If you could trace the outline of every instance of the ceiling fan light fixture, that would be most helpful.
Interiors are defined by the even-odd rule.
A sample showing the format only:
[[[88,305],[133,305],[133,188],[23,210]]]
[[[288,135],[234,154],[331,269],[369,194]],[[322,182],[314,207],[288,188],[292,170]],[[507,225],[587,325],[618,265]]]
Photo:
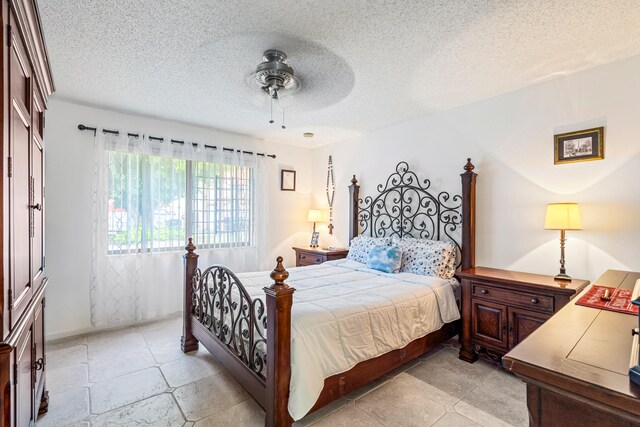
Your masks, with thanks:
[[[278,99],[278,91],[291,85],[294,81],[294,69],[286,63],[287,56],[284,52],[274,49],[269,49],[264,52],[263,57],[263,62],[256,67],[255,78],[265,92],[274,99]]]
[[[303,132],[303,137],[309,139],[314,137],[314,133],[310,132],[305,132],[304,134]]]

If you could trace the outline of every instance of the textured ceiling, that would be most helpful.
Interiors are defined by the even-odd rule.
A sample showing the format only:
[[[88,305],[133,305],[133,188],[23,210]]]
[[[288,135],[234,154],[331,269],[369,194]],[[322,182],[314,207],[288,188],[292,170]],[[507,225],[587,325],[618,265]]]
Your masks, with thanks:
[[[347,139],[359,133],[480,100],[548,79],[640,53],[640,0],[537,0],[467,1],[461,0],[325,1],[277,0],[263,1],[87,0],[38,0],[58,97],[97,106],[182,121],[294,144],[315,145]],[[303,86],[287,110],[287,130],[269,124],[268,102],[259,108],[254,99],[258,90],[247,85],[247,76],[261,60],[263,50],[274,47],[285,51]],[[301,134],[309,130],[317,135],[313,140],[304,140]]]

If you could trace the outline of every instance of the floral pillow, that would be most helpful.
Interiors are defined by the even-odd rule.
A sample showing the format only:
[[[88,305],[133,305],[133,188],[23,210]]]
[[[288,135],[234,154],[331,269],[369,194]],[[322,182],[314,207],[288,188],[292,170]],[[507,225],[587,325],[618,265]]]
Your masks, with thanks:
[[[400,239],[395,238],[393,243],[399,245],[402,251],[402,263],[401,272],[408,272],[416,274],[438,277],[448,279],[454,277],[456,266],[456,248],[454,244],[450,242],[411,238],[409,237]]]
[[[360,235],[352,239],[347,258],[351,260],[366,264],[367,262],[368,255],[371,249],[376,246],[388,246],[392,243],[390,238],[377,238]]]
[[[372,269],[388,273],[399,273],[401,268],[402,252],[399,246],[375,246],[369,251],[367,259],[367,266]]]

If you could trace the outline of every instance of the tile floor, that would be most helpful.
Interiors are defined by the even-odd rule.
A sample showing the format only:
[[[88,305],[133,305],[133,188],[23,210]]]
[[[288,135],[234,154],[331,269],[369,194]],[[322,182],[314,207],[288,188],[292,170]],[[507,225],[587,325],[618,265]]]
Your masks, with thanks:
[[[49,412],[38,419],[37,427],[56,426],[231,426],[263,426],[264,412],[214,358],[204,349],[185,355],[179,349],[181,319],[171,319],[135,327],[68,339],[48,345],[47,383],[50,393]],[[527,426],[528,418],[525,403],[525,386],[521,381],[492,364],[482,361],[468,364],[457,359],[456,341],[452,340],[419,359],[301,420],[299,426],[451,426]]]

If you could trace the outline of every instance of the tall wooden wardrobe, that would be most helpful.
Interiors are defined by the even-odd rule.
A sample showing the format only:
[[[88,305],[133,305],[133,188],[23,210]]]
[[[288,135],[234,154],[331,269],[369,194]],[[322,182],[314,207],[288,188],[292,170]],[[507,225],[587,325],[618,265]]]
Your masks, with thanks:
[[[35,0],[1,0],[2,4],[2,63],[3,76],[2,93],[2,163],[0,167],[2,200],[2,273],[0,285],[2,336],[0,347],[0,405],[2,412],[0,427],[10,426],[25,427],[35,422],[39,413],[47,410],[48,400],[45,379],[46,358],[44,348],[44,292],[48,282],[45,271],[44,230],[45,193],[44,188],[44,152],[43,129],[47,98],[53,91],[53,82]]]

